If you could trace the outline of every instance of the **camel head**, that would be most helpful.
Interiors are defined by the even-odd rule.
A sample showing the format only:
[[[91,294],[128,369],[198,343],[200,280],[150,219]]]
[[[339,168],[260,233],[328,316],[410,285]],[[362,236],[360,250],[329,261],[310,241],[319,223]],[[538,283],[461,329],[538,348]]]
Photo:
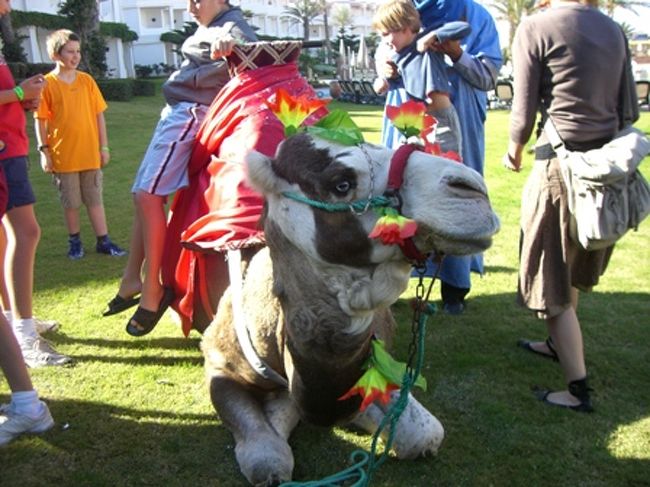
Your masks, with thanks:
[[[398,246],[384,244],[368,237],[378,218],[376,211],[365,207],[365,203],[383,195],[388,185],[391,163],[395,151],[367,143],[356,146],[344,146],[300,132],[289,138],[280,145],[273,159],[258,153],[250,153],[247,159],[249,178],[254,187],[264,195],[267,201],[267,216],[293,244],[312,259],[325,264],[341,264],[354,267],[407,259]],[[492,236],[499,230],[499,220],[491,208],[484,180],[478,173],[456,162],[415,150],[407,159],[399,192],[400,214],[416,221],[418,228],[413,240],[420,253],[437,252],[454,255],[465,255],[482,251],[490,247]],[[346,208],[356,202],[355,210]]]

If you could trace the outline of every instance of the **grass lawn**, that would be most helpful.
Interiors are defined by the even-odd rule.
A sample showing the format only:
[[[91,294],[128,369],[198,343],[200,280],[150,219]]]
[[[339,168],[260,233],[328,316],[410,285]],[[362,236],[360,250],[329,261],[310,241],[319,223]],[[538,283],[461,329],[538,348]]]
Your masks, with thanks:
[[[503,226],[486,255],[487,273],[481,278],[475,276],[466,314],[458,318],[437,314],[428,320],[424,374],[429,382],[428,391],[415,394],[444,424],[447,436],[437,457],[410,462],[389,461],[374,475],[373,486],[573,485],[650,485],[650,220],[626,236],[617,247],[607,273],[597,291],[582,297],[580,311],[596,413],[588,415],[543,406],[532,397],[530,386],[564,387],[559,364],[533,356],[514,346],[518,337],[545,338],[544,325],[514,304],[517,264],[519,196],[531,162],[529,155],[522,175],[505,171],[499,163],[507,142],[508,111],[491,111],[488,116],[486,171],[488,187]],[[67,237],[58,201],[48,176],[41,173],[35,152],[31,153],[31,177],[39,200],[35,208],[42,229],[35,274],[35,314],[62,322],[62,329],[48,337],[60,352],[74,356],[75,366],[31,370],[35,386],[48,403],[58,425],[40,437],[22,437],[0,452],[0,485],[5,486],[245,486],[235,461],[232,437],[215,416],[204,380],[198,333],[186,339],[168,314],[152,334],[137,340],[124,333],[128,313],[102,319],[101,312],[116,291],[125,260],[94,254],[94,237],[86,220],[81,231],[88,255],[76,263],[66,259]],[[105,203],[111,237],[127,247],[132,219],[130,185],[163,104],[161,95],[111,103],[107,115],[112,161],[105,171]],[[295,480],[313,480],[346,468],[348,456],[356,448],[369,448],[369,438],[341,429],[327,430],[301,424],[291,439],[296,461]],[[379,140],[380,108],[345,104],[370,141]],[[410,338],[408,304],[412,289],[394,306],[402,329],[394,355],[404,359]],[[638,126],[650,133],[650,114],[646,110]],[[0,380],[0,402],[9,399],[6,381]],[[650,166],[646,160],[644,172],[650,179]]]

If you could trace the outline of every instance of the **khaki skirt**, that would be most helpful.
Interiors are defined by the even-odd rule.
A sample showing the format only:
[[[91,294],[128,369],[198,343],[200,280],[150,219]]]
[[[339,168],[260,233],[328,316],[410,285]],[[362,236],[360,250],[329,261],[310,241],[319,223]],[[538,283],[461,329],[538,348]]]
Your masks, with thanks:
[[[517,299],[519,304],[535,312],[540,318],[545,319],[559,315],[571,305],[571,287],[577,288],[582,291],[591,291],[605,271],[615,245],[594,251],[587,251],[570,238],[570,215],[567,202],[567,191],[561,174],[558,160],[554,158],[546,160],[536,160],[523,190],[521,208],[520,261]]]

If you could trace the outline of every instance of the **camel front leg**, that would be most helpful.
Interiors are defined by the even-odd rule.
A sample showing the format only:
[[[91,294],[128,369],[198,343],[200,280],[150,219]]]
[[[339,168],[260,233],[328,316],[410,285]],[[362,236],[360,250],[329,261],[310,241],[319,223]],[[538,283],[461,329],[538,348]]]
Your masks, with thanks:
[[[289,396],[289,392],[285,390],[286,391],[270,393],[264,398],[264,412],[269,422],[277,433],[287,441],[293,429],[297,426],[300,419],[299,413],[293,401]]]
[[[277,486],[283,482],[291,480],[294,463],[293,455],[287,440],[290,430],[291,419],[282,423],[279,434],[266,416],[262,402],[256,398],[242,385],[227,377],[213,376],[210,380],[210,393],[213,404],[224,424],[232,433],[236,443],[235,452],[237,461],[243,474],[252,485],[263,487]]]

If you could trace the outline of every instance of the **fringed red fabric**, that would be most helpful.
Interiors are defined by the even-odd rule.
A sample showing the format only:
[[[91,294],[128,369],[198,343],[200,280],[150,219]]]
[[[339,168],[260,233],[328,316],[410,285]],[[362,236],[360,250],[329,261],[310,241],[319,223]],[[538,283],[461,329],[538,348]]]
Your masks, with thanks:
[[[177,192],[172,203],[163,259],[163,283],[175,289],[176,299],[172,306],[181,317],[183,333],[187,336],[193,326],[202,331],[214,316],[220,298],[228,283],[227,267],[224,259],[226,251],[264,243],[263,231],[257,225],[263,209],[263,198],[247,185],[244,157],[252,149],[272,158],[278,145],[284,138],[284,127],[265,104],[281,86],[293,96],[309,93],[316,95],[306,80],[300,76],[295,63],[264,67],[242,73],[232,79],[214,100],[198,133],[189,164],[189,186]],[[326,110],[322,109],[309,119],[311,124],[325,114]]]

